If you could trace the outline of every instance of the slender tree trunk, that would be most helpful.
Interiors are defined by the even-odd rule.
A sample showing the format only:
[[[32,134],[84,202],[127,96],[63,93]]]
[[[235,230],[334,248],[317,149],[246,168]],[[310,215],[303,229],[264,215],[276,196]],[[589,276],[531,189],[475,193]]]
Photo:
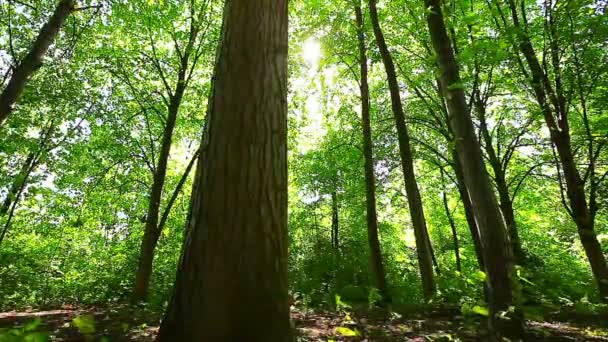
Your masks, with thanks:
[[[593,212],[596,208],[590,208],[585,191],[585,182],[581,177],[574,158],[571,142],[568,113],[562,94],[561,83],[556,82],[557,94],[537,57],[531,41],[524,29],[519,17],[516,5],[513,0],[508,1],[514,26],[518,29],[519,48],[524,56],[530,70],[531,77],[530,82],[550,133],[550,138],[557,151],[559,162],[563,171],[565,181],[567,197],[569,202],[569,212],[577,227],[578,234],[590,265],[593,274],[598,286],[600,300],[608,303],[608,264],[595,230],[595,218]]]
[[[331,195],[332,203],[332,227],[331,225],[332,231],[332,245],[337,251],[339,248],[339,216],[338,201],[337,192],[333,191]]]
[[[200,176],[183,257],[178,271],[174,294],[160,329],[158,341],[291,341],[287,285],[287,23],[288,17],[287,0],[229,0],[225,2],[223,30],[216,67],[213,93],[210,98],[208,119],[199,162],[201,169]]]
[[[140,252],[140,256],[135,280],[134,301],[143,301],[147,300],[150,281],[152,273],[155,250],[163,228],[159,226],[160,210],[162,197],[172,143],[172,139],[182,98],[185,90],[185,85],[184,81],[186,70],[182,68],[180,72],[178,85],[175,95],[171,97],[168,109],[168,115],[163,134],[160,152],[154,174],[143,237]]]
[[[509,239],[513,253],[515,263],[520,264],[524,263],[526,259],[526,253],[522,246],[521,240],[519,236],[519,231],[515,220],[513,204],[504,174],[501,174],[499,178],[496,179],[496,183],[499,197],[501,211],[503,215],[509,236]]]
[[[76,3],[74,0],[61,0],[55,10],[48,22],[42,27],[37,38],[33,44],[29,52],[12,72],[12,75],[7,85],[0,95],[0,125],[2,125],[6,119],[14,109],[14,105],[18,100],[22,93],[29,79],[41,66],[43,62],[43,58],[48,49],[55,39],[65,21],[74,10]]]
[[[455,58],[453,48],[444,23],[440,0],[425,0],[429,30],[441,74],[441,82],[450,117],[450,125],[455,136],[455,146],[463,171],[466,187],[469,193],[478,225],[481,230],[484,243],[484,259],[488,276],[489,302],[491,318],[489,321],[491,330],[496,334],[495,338],[502,336],[510,338],[523,338],[523,321],[517,312],[512,315],[511,308],[515,303],[513,292],[513,266],[511,252],[506,231],[506,227],[483,160],[481,150],[470,114],[459,74],[459,68]]]
[[[441,175],[443,188],[442,195],[442,200],[445,212],[448,219],[452,234],[454,249],[455,250],[456,266],[457,271],[461,272],[462,268],[461,266],[460,249],[459,242],[455,223],[453,218],[452,213],[449,208],[449,205],[447,195],[447,191],[445,181],[444,171],[445,170],[441,169]]]
[[[484,250],[481,235],[475,217],[473,206],[468,192],[465,185],[464,176],[456,151],[454,149],[452,155],[453,161],[453,165],[452,165],[456,175],[457,185],[460,197],[462,201],[466,220],[471,234],[475,252],[480,270],[486,272],[485,263],[483,257],[483,252]]]
[[[27,158],[19,173],[16,177],[12,184],[6,199],[5,199],[0,207],[0,218],[7,216],[2,229],[0,232],[0,245],[2,244],[11,225],[18,204],[28,183],[29,178],[36,168],[39,165],[42,153],[48,151],[47,145],[53,135],[56,125],[56,117],[52,117],[49,121],[50,123],[41,136],[40,141],[36,150],[29,153]]]
[[[0,217],[5,216],[8,212],[12,204],[16,199],[18,193],[22,186],[22,184],[26,182],[31,172],[32,166],[34,163],[37,155],[38,154],[34,152],[30,152],[25,162],[22,166],[20,171],[17,175],[13,181],[5,199],[0,207]]]
[[[436,273],[437,275],[441,275],[441,271],[437,261],[436,255],[433,247],[429,239],[429,248],[433,265]]]
[[[400,90],[392,57],[385,41],[384,36],[379,22],[376,4],[376,0],[369,0],[370,14],[374,33],[385,68],[391,97],[391,103],[397,130],[400,153],[407,197],[413,227],[415,235],[419,267],[421,274],[424,297],[430,298],[435,294],[436,288],[433,273],[433,267],[431,252],[430,240],[426,224],[422,202],[415,174],[412,152],[409,134],[405,121],[405,115],[400,95]]]
[[[24,180],[20,185],[14,200],[10,206],[6,220],[2,229],[0,233],[0,245],[2,244],[11,225],[15,212],[17,205],[22,194],[25,189],[27,183]]]
[[[506,176],[503,166],[494,148],[491,136],[487,126],[486,113],[485,104],[478,99],[475,99],[475,107],[480,124],[480,131],[484,142],[483,146],[488,157],[489,163],[492,168],[499,197],[499,204],[507,229],[514,259],[517,264],[521,264],[525,261],[526,255],[521,243],[518,230],[515,219],[513,205],[507,183]]]
[[[370,98],[368,80],[368,68],[367,49],[365,39],[364,21],[360,3],[358,0],[355,4],[355,11],[358,37],[360,72],[360,87],[363,137],[363,148],[365,164],[366,204],[366,213],[368,240],[370,251],[370,263],[375,286],[380,292],[383,298],[384,302],[389,303],[391,299],[387,284],[382,255],[378,234],[377,210],[376,205],[376,181],[374,173],[373,146],[370,113]]]

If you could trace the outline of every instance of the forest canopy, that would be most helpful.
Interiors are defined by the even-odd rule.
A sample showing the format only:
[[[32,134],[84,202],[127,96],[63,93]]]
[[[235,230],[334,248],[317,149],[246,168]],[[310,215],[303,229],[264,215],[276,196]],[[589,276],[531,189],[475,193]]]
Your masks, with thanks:
[[[89,310],[130,310],[104,333],[95,313],[65,316],[68,328],[90,337],[155,339],[157,331],[133,336],[134,316],[151,326],[159,326],[158,341],[242,341],[339,340],[399,341],[422,336],[428,340],[539,340],[561,331],[546,330],[545,322],[578,322],[581,340],[608,340],[608,53],[608,3],[604,0],[137,0],[0,0],[0,313],[73,307]],[[41,321],[32,326],[16,316],[0,314],[0,339],[29,335],[69,339],[69,333]],[[449,320],[451,325],[400,329],[411,316],[431,321]],[[307,321],[320,322],[319,314],[331,323],[313,335]]]

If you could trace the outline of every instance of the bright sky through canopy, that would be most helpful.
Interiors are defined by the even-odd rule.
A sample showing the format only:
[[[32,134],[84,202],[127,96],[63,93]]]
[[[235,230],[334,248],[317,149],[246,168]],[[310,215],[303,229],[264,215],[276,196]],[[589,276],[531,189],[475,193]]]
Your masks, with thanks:
[[[302,54],[305,61],[315,70],[318,65],[318,63],[322,55],[321,51],[321,47],[319,42],[313,38],[310,38],[306,41],[305,41],[302,47]]]

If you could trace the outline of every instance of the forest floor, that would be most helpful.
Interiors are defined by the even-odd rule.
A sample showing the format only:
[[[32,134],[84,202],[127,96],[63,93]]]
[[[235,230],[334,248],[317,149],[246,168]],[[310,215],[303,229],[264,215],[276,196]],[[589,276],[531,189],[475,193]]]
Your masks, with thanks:
[[[298,341],[412,341],[416,342],[431,341],[485,341],[484,333],[479,322],[464,318],[452,310],[434,310],[416,314],[402,315],[393,314],[389,315],[367,312],[350,313],[320,312],[305,310],[293,310],[292,317],[294,324],[298,331]],[[159,314],[139,307],[117,305],[109,307],[86,307],[66,306],[50,310],[31,310],[0,313],[0,341],[5,341],[2,336],[9,334],[45,334],[50,337],[50,341],[99,341],[103,342],[136,341],[141,342],[154,341],[158,328]],[[566,315],[542,322],[527,321],[528,333],[525,341],[608,341],[608,317]]]

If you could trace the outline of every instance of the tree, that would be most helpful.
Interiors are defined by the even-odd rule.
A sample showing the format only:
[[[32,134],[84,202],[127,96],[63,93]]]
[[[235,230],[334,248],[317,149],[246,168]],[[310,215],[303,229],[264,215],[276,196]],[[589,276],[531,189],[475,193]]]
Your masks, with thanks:
[[[523,56],[529,70],[522,70],[531,87],[548,129],[551,142],[556,152],[555,158],[559,174],[559,180],[565,207],[576,225],[578,234],[597,284],[601,300],[608,303],[608,264],[595,230],[595,219],[599,206],[597,202],[597,191],[607,175],[600,176],[596,175],[597,160],[607,140],[595,144],[587,108],[586,98],[589,91],[583,89],[582,78],[585,73],[579,64],[578,47],[561,43],[562,35],[560,31],[557,4],[549,1],[544,5],[544,21],[545,33],[548,38],[548,57],[540,62],[529,34],[525,3],[519,11],[515,0],[508,0],[508,7],[516,34],[517,47]],[[572,140],[571,131],[570,105],[574,101],[573,94],[578,94],[585,128],[585,134],[588,141],[586,148],[588,153],[587,169],[581,173],[578,166]],[[566,85],[563,57],[567,49],[572,49],[571,56],[574,65],[572,73],[577,75],[570,89]],[[574,10],[567,7],[563,17],[569,19],[571,25]],[[587,195],[585,187],[588,182],[589,194]],[[590,85],[595,88],[595,81]]]
[[[427,11],[427,21],[433,47],[436,54],[441,75],[441,89],[444,95],[450,117],[450,125],[454,133],[454,143],[458,159],[461,163],[465,183],[473,206],[474,214],[481,232],[485,266],[487,271],[490,313],[490,328],[499,336],[521,338],[523,334],[523,322],[517,313],[512,313],[515,302],[513,291],[513,262],[505,224],[484,163],[481,151],[467,104],[452,43],[446,29],[439,0],[424,0]]]
[[[287,59],[287,0],[226,1],[221,42],[218,51],[213,90],[209,103],[207,124],[199,162],[191,215],[188,233],[172,299],[159,332],[158,341],[193,340],[234,341],[290,341],[290,331],[287,286]]]
[[[504,218],[514,259],[517,264],[525,264],[526,254],[520,239],[513,206],[513,201],[516,194],[511,195],[507,175],[508,167],[523,137],[527,132],[533,120],[528,120],[520,124],[513,138],[505,142],[501,141],[501,131],[507,130],[504,124],[507,108],[500,108],[501,114],[494,130],[490,131],[488,121],[488,104],[495,91],[495,78],[492,74],[492,67],[487,76],[487,82],[481,79],[480,65],[483,61],[475,60],[475,66],[473,87],[470,101],[479,122],[479,134],[483,142],[482,147],[493,173],[493,178],[498,194],[499,205]]]
[[[49,20],[41,29],[38,36],[27,55],[22,59],[12,72],[12,75],[5,88],[0,95],[0,126],[4,122],[14,109],[13,107],[21,95],[30,77],[41,67],[44,56],[58,34],[63,24],[71,13],[75,10],[76,1],[72,0],[61,0],[57,6],[53,14]]]
[[[433,273],[432,251],[419,189],[416,179],[413,156],[409,133],[405,120],[405,116],[394,64],[392,56],[385,41],[383,32],[379,22],[376,0],[369,0],[370,15],[374,33],[384,65],[391,98],[391,105],[397,130],[401,162],[412,224],[414,229],[419,266],[421,275],[424,295],[429,298],[435,293],[436,289]]]
[[[155,249],[165,225],[170,211],[177,195],[180,191],[194,163],[195,158],[190,162],[182,179],[179,183],[162,213],[161,212],[161,203],[174,132],[183,98],[189,85],[195,69],[203,53],[202,44],[205,34],[205,16],[208,10],[209,2],[205,1],[200,4],[194,2],[190,3],[189,14],[189,28],[187,37],[180,48],[180,43],[175,40],[175,47],[177,55],[176,62],[177,73],[175,83],[166,77],[168,72],[158,56],[153,37],[149,35],[151,54],[144,53],[145,57],[154,67],[163,83],[165,89],[163,96],[166,113],[160,147],[160,152],[151,158],[157,161],[152,170],[153,180],[150,190],[149,201],[144,232],[140,249],[139,261],[135,280],[134,297],[135,301],[146,301],[148,294],[148,290],[151,277]],[[146,105],[139,101],[143,112],[148,115]],[[131,88],[135,88],[131,81],[127,81]],[[177,36],[173,26],[172,37]],[[154,150],[150,153],[154,154]]]
[[[376,287],[380,292],[385,302],[390,302],[391,300],[387,285],[380,243],[378,237],[378,223],[376,205],[376,179],[374,173],[374,166],[372,132],[370,114],[370,99],[368,79],[368,68],[367,49],[365,39],[365,32],[363,16],[359,0],[354,0],[354,6],[355,10],[359,52],[360,78],[359,82],[361,99],[361,112],[363,136],[363,146],[366,193],[366,213],[368,240],[370,251],[370,262]]]

